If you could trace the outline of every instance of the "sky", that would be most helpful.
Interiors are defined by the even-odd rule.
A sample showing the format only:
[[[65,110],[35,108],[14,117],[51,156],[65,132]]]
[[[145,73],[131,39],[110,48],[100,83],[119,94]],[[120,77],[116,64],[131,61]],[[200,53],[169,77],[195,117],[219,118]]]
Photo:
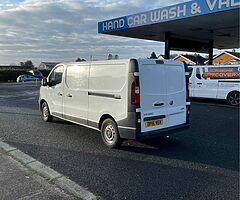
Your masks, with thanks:
[[[154,50],[157,54],[163,54],[164,50],[164,43],[127,38],[98,34],[97,26],[97,22],[104,20],[150,10],[188,1],[188,0],[92,0],[0,0],[0,64],[18,64],[27,60],[31,60],[36,66],[45,61],[60,62],[67,62],[76,60],[79,57],[89,60],[91,56],[95,59],[107,58],[108,53],[117,54],[122,58],[139,57],[147,58]]]

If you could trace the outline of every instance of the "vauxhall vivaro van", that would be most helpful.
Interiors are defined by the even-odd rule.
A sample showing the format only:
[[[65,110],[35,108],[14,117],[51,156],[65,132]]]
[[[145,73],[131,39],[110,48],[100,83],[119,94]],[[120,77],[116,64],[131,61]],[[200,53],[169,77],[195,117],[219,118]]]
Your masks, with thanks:
[[[140,59],[130,59],[126,60],[116,60],[85,62],[62,64],[58,64],[50,73],[47,79],[43,79],[40,91],[40,96],[39,103],[44,121],[50,121],[55,117],[59,118],[100,131],[102,136],[103,142],[108,146],[113,148],[119,146],[123,139],[139,139],[156,136],[161,136],[187,128],[189,125],[189,117],[190,107],[188,85],[188,76],[187,67],[181,62],[166,60]]]

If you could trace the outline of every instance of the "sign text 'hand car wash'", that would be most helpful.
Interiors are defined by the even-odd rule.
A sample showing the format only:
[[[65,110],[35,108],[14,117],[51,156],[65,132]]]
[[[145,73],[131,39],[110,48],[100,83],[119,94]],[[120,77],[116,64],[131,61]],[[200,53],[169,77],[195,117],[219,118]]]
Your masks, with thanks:
[[[141,26],[156,23],[164,22],[179,19],[200,15],[205,15],[205,14],[217,12],[235,8],[239,8],[240,4],[240,0],[195,0],[192,1],[176,5],[158,9],[133,15],[122,17],[101,22],[98,23],[98,27],[99,33],[105,33],[113,31],[127,29],[133,27]]]

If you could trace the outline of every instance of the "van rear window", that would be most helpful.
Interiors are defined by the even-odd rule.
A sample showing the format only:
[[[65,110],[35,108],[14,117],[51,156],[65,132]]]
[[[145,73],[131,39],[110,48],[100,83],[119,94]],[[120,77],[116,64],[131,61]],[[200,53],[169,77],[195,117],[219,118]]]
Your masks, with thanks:
[[[193,68],[192,67],[188,67],[189,75],[190,78],[192,76]]]

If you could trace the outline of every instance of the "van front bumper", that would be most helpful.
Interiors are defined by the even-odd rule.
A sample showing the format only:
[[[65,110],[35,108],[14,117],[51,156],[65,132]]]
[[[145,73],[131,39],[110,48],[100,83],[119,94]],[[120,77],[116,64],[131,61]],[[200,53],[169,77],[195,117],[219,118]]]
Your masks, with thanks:
[[[144,139],[161,137],[162,136],[166,136],[183,131],[189,129],[190,125],[188,124],[183,124],[179,125],[167,128],[154,131],[145,132],[143,133],[139,130],[138,129],[134,130],[129,130],[119,128],[120,137],[124,139],[145,140]]]

